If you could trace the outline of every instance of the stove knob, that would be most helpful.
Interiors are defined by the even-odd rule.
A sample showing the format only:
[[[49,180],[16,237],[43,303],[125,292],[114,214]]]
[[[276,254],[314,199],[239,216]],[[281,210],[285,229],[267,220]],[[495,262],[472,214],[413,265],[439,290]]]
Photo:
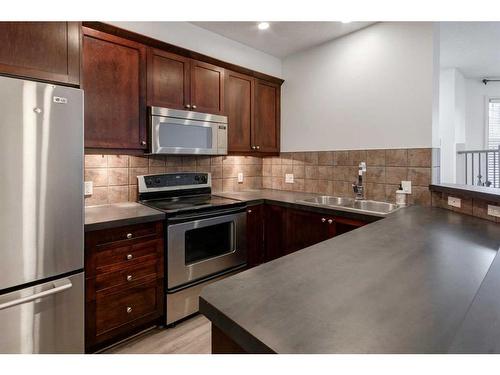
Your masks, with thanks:
[[[206,176],[202,176],[201,179],[201,181],[202,183],[206,183],[207,181],[207,177]]]
[[[197,183],[200,179],[200,176],[198,175],[197,174],[194,178],[194,179]]]
[[[157,177],[155,180],[156,185],[157,184],[160,184],[161,182],[161,178]]]

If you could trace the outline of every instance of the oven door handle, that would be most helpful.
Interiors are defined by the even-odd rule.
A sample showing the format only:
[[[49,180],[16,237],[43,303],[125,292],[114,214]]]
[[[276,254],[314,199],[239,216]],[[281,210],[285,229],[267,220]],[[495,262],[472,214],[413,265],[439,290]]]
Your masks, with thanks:
[[[196,214],[191,214],[179,215],[172,218],[168,218],[168,223],[170,224],[172,223],[196,220],[218,216],[236,213],[245,212],[246,210],[246,206],[240,207],[215,211]]]

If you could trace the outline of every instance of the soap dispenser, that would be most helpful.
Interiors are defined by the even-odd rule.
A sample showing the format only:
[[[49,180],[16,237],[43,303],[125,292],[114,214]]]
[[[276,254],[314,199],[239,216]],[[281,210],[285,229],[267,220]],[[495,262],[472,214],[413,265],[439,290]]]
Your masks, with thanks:
[[[403,189],[401,184],[400,183],[399,188],[396,192],[396,204],[399,206],[406,206],[406,193]]]

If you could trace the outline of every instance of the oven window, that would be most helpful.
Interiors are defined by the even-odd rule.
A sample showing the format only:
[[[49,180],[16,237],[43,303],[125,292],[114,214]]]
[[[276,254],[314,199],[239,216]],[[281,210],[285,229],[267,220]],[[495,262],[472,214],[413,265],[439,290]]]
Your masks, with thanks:
[[[193,148],[212,149],[212,128],[210,127],[191,125],[184,125],[162,122],[159,127],[159,143],[160,147],[170,147]]]
[[[191,229],[185,232],[185,264],[187,265],[221,255],[229,253],[233,251],[233,222],[227,222],[200,228]]]

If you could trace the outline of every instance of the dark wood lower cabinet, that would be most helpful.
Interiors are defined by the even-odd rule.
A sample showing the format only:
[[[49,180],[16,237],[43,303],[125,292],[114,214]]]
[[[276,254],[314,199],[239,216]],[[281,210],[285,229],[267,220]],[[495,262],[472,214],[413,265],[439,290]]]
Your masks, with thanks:
[[[249,354],[245,350],[216,326],[212,322],[211,334],[212,354]]]
[[[365,225],[369,223],[359,220],[352,219],[346,218],[338,217],[335,219],[336,235],[339,235],[350,231]]]
[[[264,241],[264,205],[257,205],[248,207],[247,212],[247,244],[248,266],[253,267],[265,262]]]
[[[105,230],[87,232],[85,236],[85,269],[86,285],[85,298],[86,352],[93,352],[138,332],[143,329],[161,322],[164,308],[163,282],[164,278],[163,261],[164,257],[163,222],[140,224]]]
[[[260,252],[256,249],[255,245],[250,242],[249,253],[249,265],[254,266],[261,263],[269,261],[305,248],[360,227],[368,223],[364,221],[310,211],[305,209],[291,208],[275,205],[264,205],[262,209],[264,213],[264,251]],[[252,220],[257,220],[256,215],[248,221],[250,230],[249,237],[251,237],[255,231],[256,223]],[[263,257],[264,261],[260,261],[259,256]]]
[[[265,226],[264,230],[265,246],[265,261],[267,262],[287,254],[285,244],[286,246],[286,208],[281,206],[273,205],[265,205],[264,214],[264,220]]]
[[[326,215],[313,212],[295,209],[288,209],[287,211],[286,224],[287,232],[286,245],[286,252],[289,253],[305,248],[335,236],[335,223],[333,218]]]

